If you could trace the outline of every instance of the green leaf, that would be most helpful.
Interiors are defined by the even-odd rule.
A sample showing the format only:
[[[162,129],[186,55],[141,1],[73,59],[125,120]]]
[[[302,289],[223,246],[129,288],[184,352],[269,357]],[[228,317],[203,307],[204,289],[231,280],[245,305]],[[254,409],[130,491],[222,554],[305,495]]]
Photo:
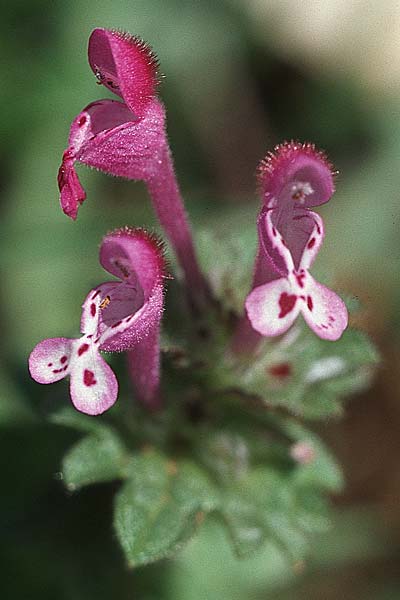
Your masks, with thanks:
[[[233,543],[235,552],[239,558],[248,556],[258,549],[266,541],[266,532],[261,517],[253,504],[241,498],[239,494],[234,493],[225,495],[223,501],[223,507],[221,512]]]
[[[84,414],[69,406],[63,408],[49,416],[50,421],[58,425],[72,428],[85,433],[91,433],[102,432],[107,429],[108,426],[104,424],[103,420],[97,416],[95,417]]]
[[[297,519],[300,526],[305,533],[323,533],[329,530],[331,526],[331,522],[329,516],[329,508],[328,503],[320,494],[316,493],[310,488],[306,487],[297,491],[298,511]]]
[[[292,480],[277,471],[263,467],[257,467],[227,489],[221,501],[221,513],[227,525],[233,541],[236,552],[239,556],[245,556],[254,552],[265,541],[271,541],[293,561],[304,559],[309,547],[308,535],[313,532],[325,531],[329,526],[325,505],[318,494],[310,488],[298,489]]]
[[[257,359],[242,367],[236,368],[236,376],[242,388],[248,392],[260,395],[268,405],[282,406],[294,414],[309,419],[318,419],[340,415],[342,411],[340,399],[365,387],[369,382],[373,373],[373,367],[379,359],[376,349],[365,334],[349,328],[337,342],[330,342],[317,337],[302,324],[299,324],[277,343],[266,342]],[[290,376],[281,380],[270,375],[269,368],[283,363],[290,366]]]
[[[240,477],[242,473],[248,469],[249,455],[249,446],[248,441],[241,435],[226,428],[216,431],[209,425],[201,431],[199,437],[196,441],[196,453],[200,460],[219,482],[224,483],[229,483],[234,479]]]
[[[84,486],[96,483],[111,481],[123,477],[129,458],[128,452],[124,447],[116,433],[113,430],[104,428],[102,432],[97,432],[86,437],[73,446],[66,455],[63,460],[62,470],[65,483],[69,490],[76,490]]]
[[[203,471],[191,462],[174,462],[161,455],[151,452],[134,458],[131,465],[131,476],[117,495],[115,504],[114,527],[128,562],[131,567],[150,563],[173,554],[191,537],[197,525],[201,523],[205,514],[215,509],[218,504],[218,497],[214,488]]]
[[[237,556],[246,556],[252,554],[265,542],[274,543],[294,560],[300,560],[308,549],[308,537],[310,533],[324,531],[329,527],[327,508],[320,494],[327,491],[338,491],[342,484],[342,475],[335,461],[318,437],[291,418],[268,414],[264,411],[255,413],[252,420],[246,420],[246,415],[232,408],[225,412],[225,427],[222,422],[217,430],[208,425],[200,429],[196,446],[196,456],[213,475],[221,489],[221,505],[219,511],[227,527]],[[313,459],[307,465],[295,461],[291,455],[291,448],[297,443],[310,445],[314,453]],[[258,414],[259,422],[255,418]]]
[[[227,310],[233,310],[239,314],[243,312],[245,299],[250,289],[256,250],[256,241],[255,214],[252,220],[248,205],[245,210],[236,208],[225,213],[220,223],[214,216],[212,227],[199,233],[196,238],[198,253],[204,270],[207,274],[214,296],[219,299]],[[237,236],[232,236],[232,231],[240,232]]]
[[[280,420],[280,428],[284,431],[292,438],[294,442],[307,443],[314,451],[314,458],[307,464],[299,464],[293,473],[293,478],[297,486],[312,488],[312,487],[331,492],[340,492],[343,488],[344,483],[342,471],[333,456],[317,435],[306,428],[298,422],[292,419],[284,421]]]

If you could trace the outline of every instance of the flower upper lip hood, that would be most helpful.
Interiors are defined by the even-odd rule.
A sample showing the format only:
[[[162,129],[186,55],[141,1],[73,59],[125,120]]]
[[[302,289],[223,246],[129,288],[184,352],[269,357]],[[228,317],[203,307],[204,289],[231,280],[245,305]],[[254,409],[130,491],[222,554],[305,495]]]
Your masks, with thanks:
[[[118,285],[132,291],[135,295],[134,303],[137,308],[136,312],[124,315],[126,308],[119,297],[116,309],[111,294],[109,305],[102,310],[103,324],[106,318],[109,324],[106,330],[101,333],[100,349],[106,351],[122,351],[130,349],[147,336],[152,328],[158,326],[163,312],[163,280],[165,273],[165,263],[162,244],[157,239],[141,229],[131,229],[126,227],[115,231],[106,236],[100,248],[100,262],[104,269],[122,280]],[[118,312],[118,306],[122,308],[122,312]],[[114,287],[118,292],[120,287]],[[129,291],[124,294],[129,297]]]
[[[291,141],[279,145],[260,162],[257,174],[259,188],[262,195],[264,204],[268,207],[277,207],[288,202],[308,207],[319,205],[329,201],[335,190],[333,177],[334,173],[333,168],[323,151],[317,150],[314,144]]]
[[[96,28],[92,33],[89,39],[88,50],[89,63],[98,80],[111,91],[121,97],[132,112],[138,117],[142,116],[144,110],[150,99],[155,96],[158,79],[157,73],[158,63],[156,56],[148,45],[141,39],[119,31]]]
[[[77,409],[88,414],[100,414],[112,406],[117,399],[118,385],[115,375],[100,354],[99,350],[111,352],[128,351],[130,373],[140,399],[155,409],[159,404],[159,337],[160,323],[163,311],[163,280],[165,273],[165,265],[162,247],[157,239],[140,229],[124,228],[113,232],[105,237],[100,249],[100,261],[103,267],[120,279],[101,284],[90,291],[82,307],[81,327],[82,337],[78,339],[54,338],[42,341],[34,349],[29,358],[29,367],[32,377],[39,383],[52,383],[66,376],[70,375],[70,391],[72,402]]]

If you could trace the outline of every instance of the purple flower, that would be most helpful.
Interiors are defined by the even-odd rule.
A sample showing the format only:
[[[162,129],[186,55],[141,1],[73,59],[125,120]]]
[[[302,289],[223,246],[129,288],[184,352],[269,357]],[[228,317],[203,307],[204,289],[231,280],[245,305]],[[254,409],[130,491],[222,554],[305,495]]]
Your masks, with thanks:
[[[261,285],[255,287],[246,299],[247,314],[253,328],[263,336],[275,336],[284,333],[293,323],[300,312],[309,326],[319,337],[330,340],[337,340],[342,334],[348,323],[347,310],[343,302],[335,293],[316,281],[310,274],[309,270],[323,241],[324,229],[322,220],[317,214],[310,211],[306,214],[296,216],[299,222],[304,224],[304,230],[309,232],[311,220],[313,225],[303,247],[296,243],[292,244],[297,254],[296,259],[284,238],[272,221],[276,209],[268,209],[261,215],[262,231],[260,235],[261,243],[265,245],[265,259],[271,262],[281,276]]]
[[[96,101],[88,105],[74,120],[70,130],[69,145],[64,154],[58,177],[61,206],[65,213],[75,220],[80,205],[86,197],[75,170],[75,161],[80,162],[110,174],[135,180],[144,180],[151,195],[155,211],[174,247],[192,294],[199,293],[205,284],[196,259],[189,225],[175,175],[165,128],[165,109],[156,96],[157,82],[157,59],[148,46],[140,39],[121,32],[98,28],[93,31],[89,40],[88,56],[90,65],[99,82],[121,98],[123,102],[109,99]]]
[[[81,326],[82,337],[78,339],[58,338],[47,339],[39,343],[32,352],[29,359],[30,374],[37,382],[46,384],[55,382],[69,375],[71,400],[76,408],[82,412],[93,415],[101,414],[116,402],[118,391],[118,384],[114,373],[101,356],[100,351],[113,352],[128,351],[130,372],[139,397],[152,409],[159,405],[159,381],[160,377],[159,350],[159,338],[160,322],[163,310],[163,281],[165,266],[162,249],[158,241],[143,230],[125,228],[111,233],[104,238],[100,250],[100,261],[104,269],[121,280],[103,283],[89,292],[82,309]]]
[[[246,346],[248,351],[258,342],[258,335],[275,336],[283,333],[292,325],[298,314],[302,313],[307,323],[319,337],[331,340],[338,339],[347,325],[348,319],[347,310],[342,300],[333,292],[313,279],[309,270],[323,241],[324,229],[322,218],[309,208],[329,201],[334,191],[332,167],[325,155],[312,145],[292,141],[278,146],[261,162],[258,172],[258,178],[263,204],[258,220],[258,233],[259,243],[255,266],[252,289],[246,301],[247,320],[242,321],[234,341],[235,347]]]

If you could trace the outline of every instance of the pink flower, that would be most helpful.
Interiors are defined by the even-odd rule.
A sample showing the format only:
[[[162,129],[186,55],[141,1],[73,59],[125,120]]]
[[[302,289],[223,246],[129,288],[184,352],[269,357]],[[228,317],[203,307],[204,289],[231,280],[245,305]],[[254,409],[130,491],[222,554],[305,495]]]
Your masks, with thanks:
[[[310,275],[309,270],[323,241],[324,229],[322,220],[317,214],[310,211],[296,216],[299,222],[304,224],[304,231],[308,231],[308,237],[302,247],[294,237],[292,251],[281,233],[273,223],[276,209],[268,209],[260,216],[263,229],[260,237],[265,249],[265,260],[269,261],[281,276],[254,288],[245,301],[247,314],[253,328],[263,336],[275,336],[284,333],[293,323],[300,312],[309,326],[319,337],[330,340],[337,340],[342,334],[348,323],[347,310],[342,300],[333,292],[318,282]],[[313,227],[310,232],[310,221]]]
[[[301,312],[307,323],[319,337],[331,340],[338,339],[347,325],[348,317],[345,305],[336,294],[314,280],[310,274],[309,269],[323,241],[324,231],[322,219],[308,208],[327,202],[334,192],[334,185],[332,167],[325,155],[309,143],[303,144],[291,141],[280,145],[261,162],[258,171],[259,188],[262,195],[263,204],[258,220],[258,234],[259,242],[254,271],[252,290],[246,301],[246,316],[240,323],[233,342],[233,348],[249,352],[255,347],[261,336],[275,336],[285,332],[293,323]]]
[[[90,291],[83,305],[81,324],[82,337],[78,339],[60,338],[47,339],[39,343],[32,352],[29,359],[30,375],[39,383],[47,384],[55,382],[69,375],[71,399],[75,407],[82,412],[93,415],[101,414],[116,402],[118,391],[118,384],[114,373],[101,356],[100,351],[113,352],[128,351],[131,376],[140,399],[155,409],[159,402],[159,336],[160,322],[163,310],[163,279],[165,266],[162,249],[157,241],[143,230],[126,228],[113,232],[105,237],[100,248],[100,262],[107,271],[120,279],[102,284]]]
[[[90,66],[101,84],[120,97],[124,102],[109,99],[96,101],[88,105],[74,120],[70,130],[69,145],[64,154],[58,177],[61,206],[66,215],[76,219],[79,206],[85,199],[85,194],[75,171],[75,161],[80,162],[110,174],[135,180],[144,180],[151,195],[156,214],[170,239],[192,290],[200,291],[204,283],[195,255],[191,233],[184,207],[176,179],[165,129],[165,109],[156,96],[157,82],[157,60],[149,47],[140,39],[121,32],[98,28],[90,35],[88,53]]]

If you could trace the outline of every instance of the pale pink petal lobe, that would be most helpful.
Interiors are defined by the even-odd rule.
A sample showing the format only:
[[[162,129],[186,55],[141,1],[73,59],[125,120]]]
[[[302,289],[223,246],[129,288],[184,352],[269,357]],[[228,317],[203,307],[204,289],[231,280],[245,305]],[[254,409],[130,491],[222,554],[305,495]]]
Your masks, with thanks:
[[[339,339],[346,328],[348,324],[348,314],[346,306],[339,296],[328,288],[317,282],[309,275],[309,281],[306,299],[302,303],[301,310],[307,323],[314,332],[321,338],[333,341]]]
[[[62,379],[69,373],[72,349],[74,340],[66,338],[51,338],[40,342],[32,351],[29,358],[29,370],[33,379],[39,383],[44,384],[48,384],[53,383]]]
[[[247,314],[253,328],[261,334],[267,336],[276,336],[285,332],[293,323],[299,313],[300,307],[300,301],[298,296],[293,293],[290,283],[285,277],[254,288],[247,298],[245,303]]]
[[[70,389],[71,399],[76,409],[90,415],[97,415],[103,413],[115,403],[118,393],[118,385],[116,377],[111,368],[103,359],[94,345],[81,340],[75,342],[74,351],[74,355],[71,368]]]

